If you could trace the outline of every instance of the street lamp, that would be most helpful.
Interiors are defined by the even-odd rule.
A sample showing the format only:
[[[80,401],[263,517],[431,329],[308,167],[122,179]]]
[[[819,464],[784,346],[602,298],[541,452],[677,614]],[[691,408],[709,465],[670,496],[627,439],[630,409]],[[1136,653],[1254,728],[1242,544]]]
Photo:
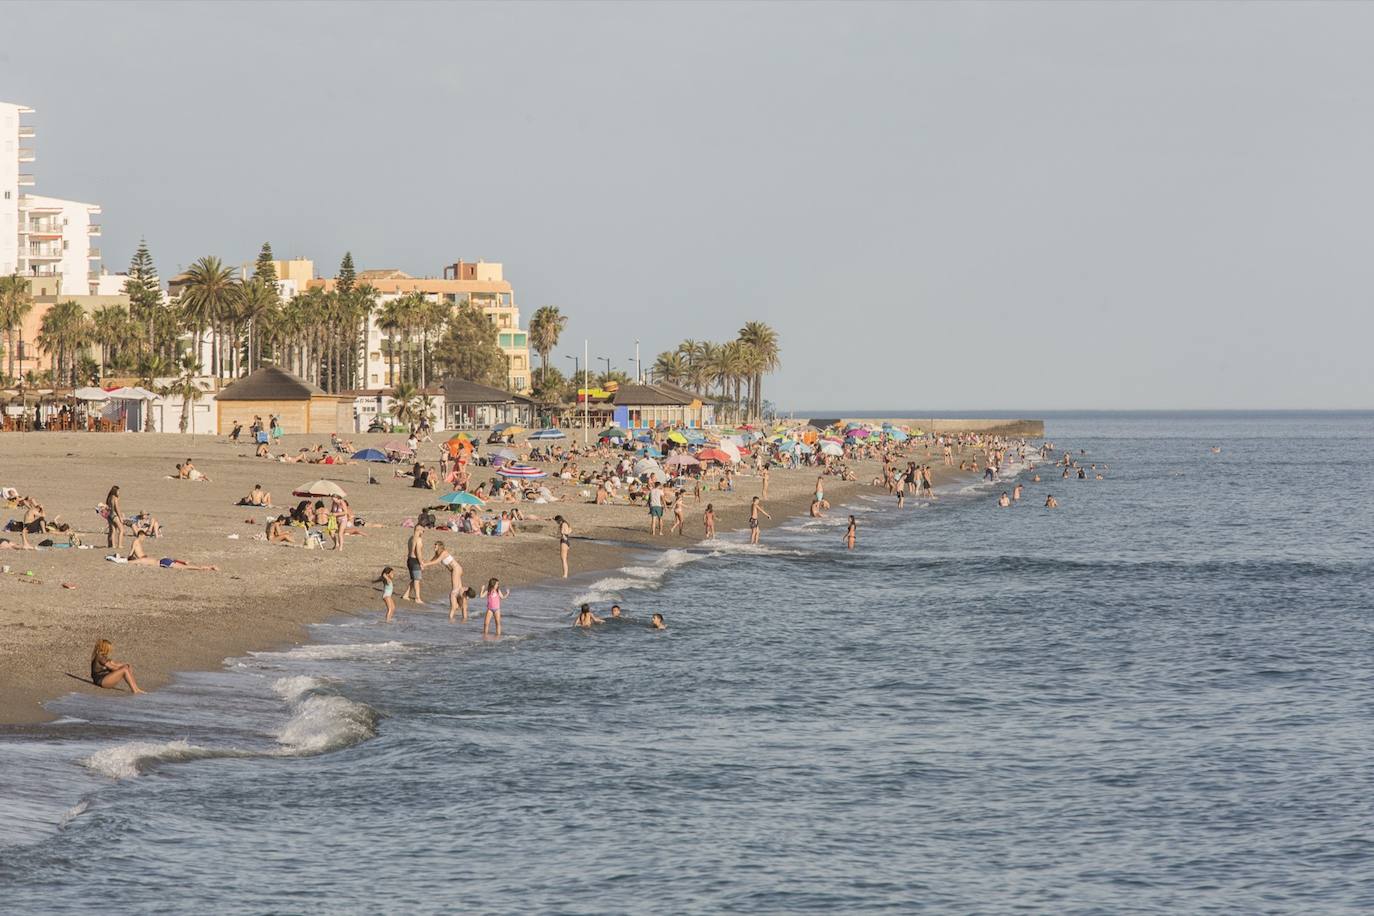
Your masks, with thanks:
[[[606,372],[608,376],[611,371],[611,359],[607,357],[597,357],[597,361],[602,361],[606,363]]]

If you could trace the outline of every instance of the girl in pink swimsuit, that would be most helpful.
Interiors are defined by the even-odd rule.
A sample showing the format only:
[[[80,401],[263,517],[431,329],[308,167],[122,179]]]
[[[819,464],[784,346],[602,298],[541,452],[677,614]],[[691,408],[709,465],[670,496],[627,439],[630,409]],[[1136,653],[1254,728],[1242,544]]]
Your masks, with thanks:
[[[501,603],[502,599],[509,596],[509,591],[500,589],[499,578],[491,578],[483,591],[486,598],[486,610],[483,627],[483,637],[487,636],[494,617],[495,625],[495,634],[498,639],[501,635]]]

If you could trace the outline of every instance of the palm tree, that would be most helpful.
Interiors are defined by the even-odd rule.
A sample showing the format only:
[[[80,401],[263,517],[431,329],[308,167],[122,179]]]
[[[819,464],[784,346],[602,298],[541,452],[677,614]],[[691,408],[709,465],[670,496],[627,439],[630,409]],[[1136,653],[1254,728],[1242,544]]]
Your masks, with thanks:
[[[211,374],[221,377],[218,323],[241,296],[241,287],[232,270],[216,256],[204,256],[196,261],[186,273],[186,283],[179,300],[187,322],[196,332],[197,344],[207,328],[213,328]]]
[[[99,307],[92,315],[92,339],[99,351],[98,374],[103,378],[106,365],[115,362],[126,354],[126,349],[135,344],[142,330],[122,307],[111,305]]]
[[[179,367],[182,372],[165,393],[179,394],[183,401],[179,429],[182,434],[187,433],[192,405],[203,396],[203,390],[196,384],[196,380],[202,373],[202,367],[193,354],[188,353],[183,357]]]
[[[0,322],[6,334],[6,347],[8,358],[8,369],[7,376],[12,379],[16,379],[15,363],[18,350],[22,348],[22,322],[32,308],[33,302],[28,279],[15,275],[0,278]],[[16,347],[16,335],[18,342]]]
[[[264,324],[270,323],[271,313],[279,306],[279,296],[275,284],[263,277],[255,277],[241,284],[240,306],[238,312],[246,324],[246,351],[245,356],[246,368],[250,373],[261,363],[261,339]]]
[[[681,352],[665,351],[657,356],[653,368],[654,377],[675,384],[682,382],[687,374],[687,363]]]
[[[536,311],[529,324],[529,338],[531,346],[541,357],[541,377],[547,370],[547,360],[550,353],[556,346],[561,334],[566,327],[568,320],[556,306],[543,306]]]
[[[393,299],[382,305],[379,316],[379,328],[386,332],[388,337],[386,350],[387,358],[387,387],[396,387],[396,357],[397,353],[396,338],[396,333],[402,326],[404,321],[405,307],[402,299]]]
[[[69,300],[54,305],[45,313],[41,322],[38,340],[40,349],[54,358],[54,378],[59,383],[74,384],[75,367],[79,350],[91,340],[91,325],[80,305],[74,301]]]
[[[751,352],[748,360],[752,369],[751,386],[752,396],[751,417],[758,418],[762,413],[762,403],[761,384],[763,375],[775,371],[780,366],[780,350],[777,332],[764,322],[750,321],[739,331],[739,339]]]

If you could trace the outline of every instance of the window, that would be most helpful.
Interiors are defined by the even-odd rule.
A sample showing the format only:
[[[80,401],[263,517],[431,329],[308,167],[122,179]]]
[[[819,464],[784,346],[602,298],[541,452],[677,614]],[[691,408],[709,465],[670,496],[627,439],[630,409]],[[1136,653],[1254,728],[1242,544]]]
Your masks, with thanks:
[[[518,333],[513,335],[513,346],[519,348],[523,348],[527,346],[527,335],[524,333]]]
[[[498,335],[499,345],[500,347],[508,349],[512,347],[512,335],[503,333]]]
[[[518,376],[514,378],[513,387],[517,389],[522,389],[526,387],[526,379],[522,376]]]

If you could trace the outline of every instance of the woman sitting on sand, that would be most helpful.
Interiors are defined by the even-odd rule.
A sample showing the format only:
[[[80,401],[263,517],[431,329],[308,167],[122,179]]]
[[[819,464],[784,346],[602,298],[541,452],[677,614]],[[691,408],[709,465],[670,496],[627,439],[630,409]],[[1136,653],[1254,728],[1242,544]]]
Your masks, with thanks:
[[[285,528],[283,521],[284,516],[277,516],[268,521],[266,528],[266,535],[268,543],[283,543],[294,546],[295,542]]]
[[[134,678],[131,665],[115,661],[109,658],[113,648],[111,641],[101,639],[95,645],[91,659],[91,680],[96,687],[115,689],[122,682],[128,685],[132,693],[137,694],[146,693],[137,684]]]
[[[260,483],[256,483],[250,493],[239,501],[238,505],[244,506],[265,507],[272,507],[272,499],[271,494],[265,491]]]

